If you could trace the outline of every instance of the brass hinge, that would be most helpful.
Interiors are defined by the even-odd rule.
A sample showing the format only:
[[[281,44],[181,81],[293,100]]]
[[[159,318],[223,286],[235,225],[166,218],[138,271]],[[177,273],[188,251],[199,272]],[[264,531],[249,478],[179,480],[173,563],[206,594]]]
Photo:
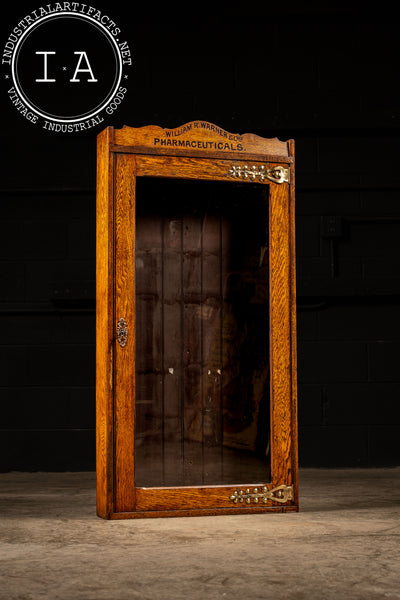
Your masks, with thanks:
[[[290,182],[290,169],[281,166],[277,166],[270,168],[266,168],[263,164],[258,168],[255,164],[249,167],[246,163],[245,165],[232,165],[226,174],[231,177],[245,180],[254,181],[258,178],[261,182],[267,179],[275,183],[279,183]]]
[[[248,487],[245,491],[241,490],[236,490],[233,495],[230,496],[230,500],[236,504],[241,503],[251,504],[251,502],[258,503],[261,501],[266,504],[270,500],[272,500],[281,503],[285,503],[290,500],[294,500],[293,486],[281,485],[277,487],[269,490],[266,486],[260,489],[256,487],[251,491]]]
[[[127,324],[124,318],[121,318],[118,320],[116,333],[117,335],[117,340],[120,345],[122,348],[126,346],[128,334],[128,329]]]

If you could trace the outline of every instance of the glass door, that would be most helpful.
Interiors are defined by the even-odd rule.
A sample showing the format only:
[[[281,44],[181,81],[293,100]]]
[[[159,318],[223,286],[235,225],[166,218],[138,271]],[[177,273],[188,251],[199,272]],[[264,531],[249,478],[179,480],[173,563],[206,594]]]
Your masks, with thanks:
[[[243,482],[257,484],[270,481],[270,387],[269,324],[268,187],[254,184],[145,177],[136,179],[136,378],[135,421],[135,478],[137,487],[159,487],[233,485]]]

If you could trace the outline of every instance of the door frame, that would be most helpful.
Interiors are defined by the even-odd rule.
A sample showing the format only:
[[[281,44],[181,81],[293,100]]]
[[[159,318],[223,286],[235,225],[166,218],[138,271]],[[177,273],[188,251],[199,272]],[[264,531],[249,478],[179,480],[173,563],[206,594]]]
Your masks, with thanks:
[[[124,127],[118,130],[108,127],[99,134],[97,150],[96,333],[96,467],[97,515],[108,519],[148,517],[298,511],[296,319],[295,251],[294,142],[262,138],[253,134],[231,134],[212,124],[201,121],[193,121],[175,129],[164,129],[154,126],[138,128]],[[135,216],[136,178],[145,176],[224,181],[246,181],[269,185],[269,257],[270,353],[271,481],[237,486],[209,486],[136,488],[134,461],[135,382]]]

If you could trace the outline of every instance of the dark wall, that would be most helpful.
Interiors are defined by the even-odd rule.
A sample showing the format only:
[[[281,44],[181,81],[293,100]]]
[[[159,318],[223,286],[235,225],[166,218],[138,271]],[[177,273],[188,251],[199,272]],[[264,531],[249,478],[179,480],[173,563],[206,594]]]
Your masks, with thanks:
[[[296,140],[297,201],[299,422],[300,460],[301,466],[390,466],[400,464],[400,370],[399,268],[400,264],[400,177],[398,169],[399,112],[398,79],[399,50],[397,25],[348,3],[345,8],[309,3],[301,10],[296,3],[281,5],[270,3],[201,5],[201,9],[172,15],[170,5],[132,16],[123,2],[96,4],[99,9],[107,8],[123,28],[134,54],[127,97],[107,126],[159,124],[171,128],[194,119],[210,120],[229,131]],[[102,127],[81,133],[59,135],[38,129],[21,117],[9,102],[4,84],[1,99],[2,160],[0,242],[1,422],[0,469],[60,470],[93,469],[95,429],[94,366],[95,196],[96,136]],[[20,5],[1,28],[4,42],[13,26],[35,4]]]

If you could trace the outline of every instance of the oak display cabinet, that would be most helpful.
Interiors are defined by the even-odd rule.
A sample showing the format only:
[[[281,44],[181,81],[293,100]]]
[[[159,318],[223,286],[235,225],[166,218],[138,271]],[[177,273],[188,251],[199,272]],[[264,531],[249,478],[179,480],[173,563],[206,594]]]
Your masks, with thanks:
[[[193,121],[171,130],[156,126],[107,128],[98,135],[97,210],[97,338],[96,342],[97,450],[97,515],[108,519],[298,511],[297,458],[294,185],[294,143],[247,134],[233,134],[205,121]]]

